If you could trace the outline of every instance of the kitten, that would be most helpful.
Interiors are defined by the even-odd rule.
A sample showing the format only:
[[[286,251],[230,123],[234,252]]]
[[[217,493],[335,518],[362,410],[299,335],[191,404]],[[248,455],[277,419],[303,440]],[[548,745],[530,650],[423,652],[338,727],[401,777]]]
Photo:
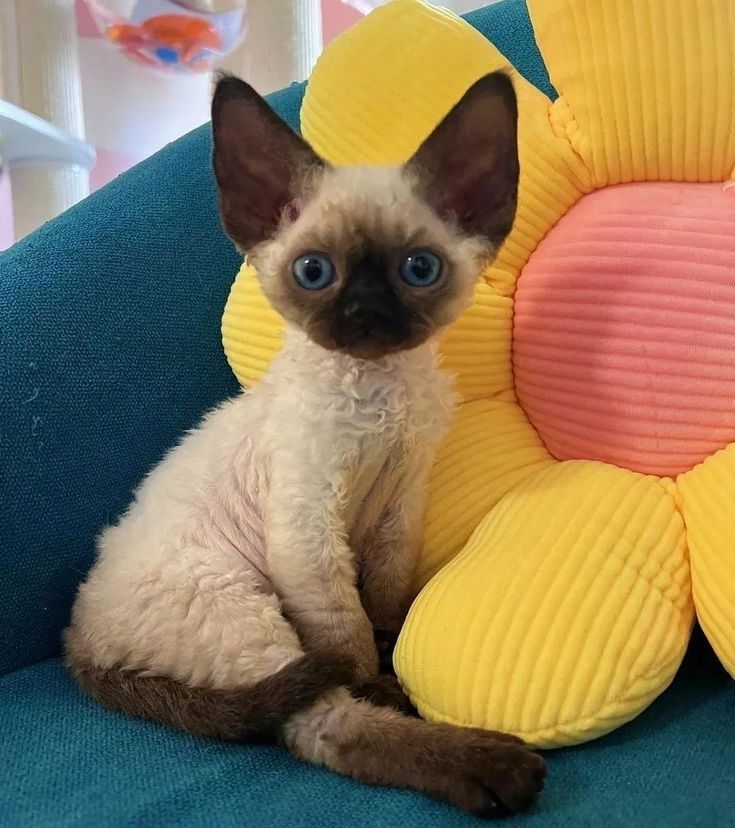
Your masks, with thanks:
[[[428,470],[454,404],[450,383],[439,370],[432,339],[468,305],[477,278],[510,229],[515,213],[518,177],[515,94],[507,76],[496,72],[477,81],[402,168],[333,168],[321,160],[246,84],[230,76],[219,80],[213,102],[214,166],[224,227],[257,270],[264,292],[287,322],[284,347],[261,383],[210,413],[145,479],[125,515],[99,537],[99,558],[79,590],[66,640],[68,664],[85,690],[106,705],[198,734],[237,740],[276,735],[297,756],[367,783],[414,788],[485,816],[527,807],[543,784],[544,761],[511,736],[424,722],[359,697],[378,693],[381,683],[374,630],[397,634],[413,597],[413,577],[419,553]]]

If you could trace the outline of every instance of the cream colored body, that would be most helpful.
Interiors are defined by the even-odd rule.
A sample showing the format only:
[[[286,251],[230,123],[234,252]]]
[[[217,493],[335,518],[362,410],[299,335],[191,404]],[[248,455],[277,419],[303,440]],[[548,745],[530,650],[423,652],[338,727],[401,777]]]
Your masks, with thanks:
[[[307,646],[337,648],[357,658],[360,677],[369,678],[377,672],[371,622],[387,630],[399,627],[410,595],[412,573],[419,550],[426,478],[435,445],[447,426],[453,398],[447,378],[439,372],[430,345],[371,363],[321,349],[296,332],[289,332],[285,349],[261,385],[220,406],[154,469],[140,487],[129,511],[100,537],[98,560],[80,590],[69,635],[69,644],[96,665],[143,670],[199,686],[232,687],[251,685],[303,653],[298,635],[281,610],[286,610]],[[357,589],[358,565],[361,560],[365,612]]]

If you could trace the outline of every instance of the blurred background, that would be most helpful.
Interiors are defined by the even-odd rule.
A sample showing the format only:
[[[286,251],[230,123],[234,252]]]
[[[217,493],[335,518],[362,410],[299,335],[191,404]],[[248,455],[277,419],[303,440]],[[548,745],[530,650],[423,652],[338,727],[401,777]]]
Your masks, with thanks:
[[[264,94],[306,78],[323,47],[373,8],[391,0],[0,0],[0,251],[174,139],[207,121],[213,69],[224,68],[242,76]],[[461,13],[487,4],[489,0],[445,0],[439,4]]]

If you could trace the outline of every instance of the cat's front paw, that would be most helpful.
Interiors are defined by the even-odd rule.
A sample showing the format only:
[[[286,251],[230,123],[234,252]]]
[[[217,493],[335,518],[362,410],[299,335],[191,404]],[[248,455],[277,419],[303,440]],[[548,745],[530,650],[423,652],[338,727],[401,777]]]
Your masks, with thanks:
[[[346,628],[342,633],[341,648],[343,652],[347,653],[357,666],[356,679],[356,684],[360,685],[377,677],[380,670],[380,662],[372,627],[367,617],[363,616],[357,623]]]
[[[308,651],[327,652],[336,657],[342,657],[355,665],[355,684],[360,685],[376,677],[379,672],[379,659],[372,626],[364,613],[356,614],[346,611],[325,613],[297,616],[292,612],[290,617],[298,632],[304,648]]]
[[[319,649],[325,649],[333,653],[343,656],[355,665],[355,686],[359,686],[376,678],[379,673],[380,665],[378,653],[371,629],[366,630],[353,628],[338,634],[334,634],[319,641]]]
[[[346,652],[356,665],[356,685],[360,686],[376,678],[379,674],[380,666],[377,650],[371,636],[370,642],[360,642],[347,647],[343,652]]]

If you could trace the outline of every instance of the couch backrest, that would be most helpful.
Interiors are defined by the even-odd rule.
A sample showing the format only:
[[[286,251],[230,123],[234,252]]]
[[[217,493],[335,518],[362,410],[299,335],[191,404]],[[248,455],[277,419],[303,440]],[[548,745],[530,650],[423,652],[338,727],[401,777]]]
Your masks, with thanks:
[[[94,537],[123,510],[142,475],[204,411],[237,389],[224,357],[220,340],[220,318],[228,290],[239,263],[236,253],[220,229],[209,159],[211,148],[207,126],[179,140],[0,256],[0,674],[57,654],[75,590],[94,557]],[[491,39],[530,80],[551,94],[548,78],[534,42],[523,0],[507,0],[469,16],[470,22]],[[304,86],[296,85],[269,98],[273,107],[295,127]]]

